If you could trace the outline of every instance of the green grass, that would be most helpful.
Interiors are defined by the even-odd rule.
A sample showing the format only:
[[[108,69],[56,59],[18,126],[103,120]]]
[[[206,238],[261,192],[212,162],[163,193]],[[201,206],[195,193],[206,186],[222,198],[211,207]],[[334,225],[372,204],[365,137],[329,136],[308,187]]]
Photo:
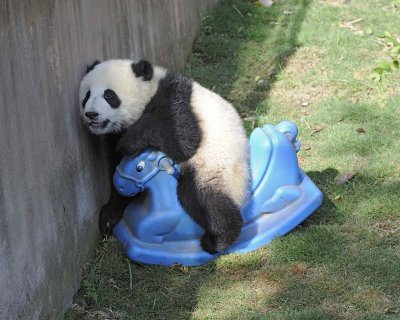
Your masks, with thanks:
[[[99,244],[97,259],[86,269],[82,288],[75,298],[75,304],[66,315],[68,319],[400,319],[400,71],[385,74],[380,82],[373,82],[369,77],[375,67],[388,58],[388,53],[378,41],[377,36],[387,30],[396,33],[400,22],[400,8],[388,0],[285,0],[266,8],[256,6],[253,1],[225,1],[205,19],[186,70],[191,77],[230,100],[243,116],[248,133],[256,126],[290,119],[298,124],[303,145],[308,145],[299,154],[299,163],[324,193],[324,202],[321,208],[290,234],[253,253],[225,256],[205,266],[197,268],[141,266],[128,261],[115,238]],[[344,185],[336,185],[336,178],[348,172],[355,172],[355,177]],[[317,133],[313,130],[322,124],[325,128]],[[283,10],[290,10],[291,14],[284,14]],[[364,133],[356,132],[363,127]]]

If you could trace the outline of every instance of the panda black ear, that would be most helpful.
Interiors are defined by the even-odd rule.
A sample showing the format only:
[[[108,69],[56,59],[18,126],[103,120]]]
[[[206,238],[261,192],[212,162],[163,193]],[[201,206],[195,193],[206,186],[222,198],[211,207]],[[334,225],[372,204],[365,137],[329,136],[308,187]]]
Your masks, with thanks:
[[[100,62],[99,60],[95,60],[92,64],[93,65],[88,66],[90,65],[87,65],[86,74],[93,70],[96,65],[100,63]]]
[[[144,81],[149,81],[152,79],[153,75],[153,68],[152,64],[148,61],[144,60],[140,60],[140,61],[136,63],[132,63],[132,69],[136,76],[136,77],[140,77],[142,76]]]

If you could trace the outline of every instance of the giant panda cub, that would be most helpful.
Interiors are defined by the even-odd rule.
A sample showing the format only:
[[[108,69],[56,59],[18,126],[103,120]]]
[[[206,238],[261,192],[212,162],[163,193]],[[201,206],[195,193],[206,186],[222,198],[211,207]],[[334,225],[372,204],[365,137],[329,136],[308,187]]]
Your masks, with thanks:
[[[177,191],[178,199],[185,210],[205,231],[201,239],[201,244],[204,250],[210,253],[223,252],[239,237],[242,225],[241,209],[245,203],[249,188],[249,150],[247,137],[238,114],[231,104],[215,93],[186,77],[169,72],[144,60],[137,62],[126,60],[109,60],[101,63],[96,62],[88,68],[86,74],[81,81],[79,94],[81,115],[84,123],[93,134],[105,136],[112,150],[110,168],[114,171],[122,156],[135,154],[145,148],[162,151],[180,164],[180,174]],[[99,227],[103,233],[110,233],[121,218],[130,199],[122,197],[112,188],[109,202],[102,207],[99,220]]]

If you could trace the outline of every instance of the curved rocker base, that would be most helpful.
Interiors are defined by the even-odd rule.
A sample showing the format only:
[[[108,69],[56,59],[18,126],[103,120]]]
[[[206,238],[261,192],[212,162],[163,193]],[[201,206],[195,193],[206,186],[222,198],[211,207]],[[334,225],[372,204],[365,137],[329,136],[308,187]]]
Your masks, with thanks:
[[[256,250],[267,244],[276,238],[289,232],[303,221],[321,205],[322,199],[322,193],[314,184],[306,174],[301,171],[301,183],[298,187],[301,191],[300,197],[288,206],[274,213],[266,213],[243,226],[240,238],[224,253],[244,253]],[[119,239],[128,257],[137,262],[146,264],[169,265],[180,264],[186,266],[196,266],[204,264],[211,260],[215,259],[219,254],[212,255],[204,251],[201,247],[198,239],[176,240],[166,240],[159,244],[143,242],[134,237],[128,226],[123,219],[116,227],[114,231],[115,236]]]

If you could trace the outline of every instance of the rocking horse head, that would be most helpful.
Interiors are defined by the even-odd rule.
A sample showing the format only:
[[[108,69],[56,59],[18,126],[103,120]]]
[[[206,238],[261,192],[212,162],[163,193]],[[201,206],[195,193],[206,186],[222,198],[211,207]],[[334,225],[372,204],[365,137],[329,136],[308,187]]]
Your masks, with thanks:
[[[124,157],[117,168],[113,178],[113,182],[116,189],[120,194],[127,197],[131,197],[144,190],[147,183],[153,179],[160,171],[164,171],[171,175],[177,174],[177,169],[174,165],[174,162],[163,153],[158,151],[153,151],[150,149],[145,149],[145,150],[136,155],[129,157]]]

